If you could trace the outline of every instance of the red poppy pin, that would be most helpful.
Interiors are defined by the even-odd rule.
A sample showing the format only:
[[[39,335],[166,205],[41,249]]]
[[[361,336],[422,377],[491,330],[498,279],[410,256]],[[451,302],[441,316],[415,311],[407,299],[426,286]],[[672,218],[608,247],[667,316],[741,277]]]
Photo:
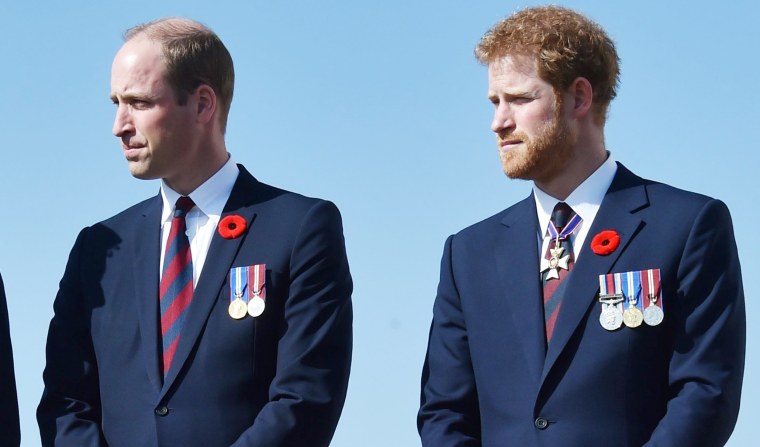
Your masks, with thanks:
[[[595,254],[605,256],[610,254],[616,250],[620,243],[620,237],[616,231],[612,230],[604,230],[594,236],[591,242],[591,249]]]
[[[226,239],[233,239],[242,235],[247,227],[246,221],[242,216],[233,214],[223,217],[219,223],[218,228],[219,234]]]

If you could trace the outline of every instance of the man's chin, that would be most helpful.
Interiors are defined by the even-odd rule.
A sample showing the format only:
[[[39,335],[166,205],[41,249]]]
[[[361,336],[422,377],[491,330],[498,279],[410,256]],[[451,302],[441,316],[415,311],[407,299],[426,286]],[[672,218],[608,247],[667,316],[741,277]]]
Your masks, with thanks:
[[[143,170],[141,166],[137,166],[132,163],[129,163],[129,170],[131,175],[135,178],[142,180],[154,180],[160,177],[144,169]]]
[[[507,177],[511,179],[526,180],[533,180],[536,169],[535,166],[529,166],[523,163],[518,163],[513,160],[504,160],[502,157],[502,167],[503,171]]]

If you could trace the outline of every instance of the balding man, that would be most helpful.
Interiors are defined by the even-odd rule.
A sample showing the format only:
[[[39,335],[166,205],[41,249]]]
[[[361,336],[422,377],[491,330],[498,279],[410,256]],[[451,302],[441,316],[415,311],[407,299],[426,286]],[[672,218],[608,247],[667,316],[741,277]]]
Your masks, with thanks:
[[[260,183],[228,155],[224,134],[233,91],[234,75],[231,56],[217,35],[199,23],[183,19],[163,19],[130,29],[112,64],[111,95],[116,111],[113,133],[119,139],[132,176],[142,179],[162,179],[159,194],[81,232],[72,250],[60,287],[48,336],[44,395],[37,411],[43,446],[268,446],[328,446],[344,403],[350,366],[352,338],[351,278],[346,257],[340,215],[333,203],[296,194]]]

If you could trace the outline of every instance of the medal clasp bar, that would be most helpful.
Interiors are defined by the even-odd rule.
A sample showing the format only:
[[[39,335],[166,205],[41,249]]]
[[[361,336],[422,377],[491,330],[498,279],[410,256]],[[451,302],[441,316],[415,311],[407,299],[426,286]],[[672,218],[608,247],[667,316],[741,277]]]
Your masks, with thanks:
[[[600,294],[599,297],[599,302],[606,304],[616,304],[622,302],[624,299],[623,295],[619,293],[615,293],[617,294]]]

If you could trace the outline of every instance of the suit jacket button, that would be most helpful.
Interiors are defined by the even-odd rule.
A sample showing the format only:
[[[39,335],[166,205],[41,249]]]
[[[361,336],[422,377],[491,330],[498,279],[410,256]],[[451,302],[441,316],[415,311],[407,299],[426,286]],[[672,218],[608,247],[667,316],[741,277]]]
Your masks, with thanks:
[[[549,423],[547,419],[540,417],[539,417],[534,420],[535,427],[541,430],[545,429],[548,427]]]
[[[155,414],[159,416],[166,416],[169,412],[169,411],[168,407],[164,406],[160,406],[155,409]]]

